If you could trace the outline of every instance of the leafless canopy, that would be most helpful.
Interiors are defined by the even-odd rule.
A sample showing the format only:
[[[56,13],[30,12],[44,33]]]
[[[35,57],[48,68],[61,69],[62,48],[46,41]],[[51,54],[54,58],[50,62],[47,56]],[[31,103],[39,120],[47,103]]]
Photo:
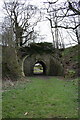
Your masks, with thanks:
[[[79,34],[80,28],[80,2],[79,0],[77,1],[73,0],[72,2],[68,0],[65,2],[59,3],[58,0],[54,2],[49,2],[49,1],[43,4],[47,4],[46,11],[47,9],[47,17],[45,17],[49,20],[51,28],[53,38],[53,42],[57,42],[56,43],[57,48],[59,43],[58,37],[59,33],[58,29],[61,28],[59,29],[73,30],[71,31],[75,32],[77,38],[77,43],[80,44],[80,32]],[[53,31],[53,28],[56,30],[54,31]],[[55,39],[54,41],[54,37],[55,36],[56,41]],[[54,34],[54,32],[55,32],[55,35]],[[76,43],[76,40],[74,40],[75,41]]]
[[[12,28],[15,36],[15,45],[17,46],[21,46],[25,44],[26,44],[27,41],[30,40],[34,31],[34,26],[36,26],[38,21],[40,21],[41,17],[40,11],[36,6],[32,5],[30,5],[24,2],[25,3],[21,2],[17,1],[19,0],[15,1],[14,0],[12,1],[6,2],[5,0],[4,4],[4,8],[6,12],[7,17],[10,19],[11,25]]]

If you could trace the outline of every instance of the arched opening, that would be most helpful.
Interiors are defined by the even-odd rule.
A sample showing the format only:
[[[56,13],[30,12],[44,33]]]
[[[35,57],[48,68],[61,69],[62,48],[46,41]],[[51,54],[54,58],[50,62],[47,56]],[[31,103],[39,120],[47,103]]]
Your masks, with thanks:
[[[45,75],[46,73],[46,67],[44,63],[45,62],[39,61],[35,63],[33,69],[33,74],[36,75]]]

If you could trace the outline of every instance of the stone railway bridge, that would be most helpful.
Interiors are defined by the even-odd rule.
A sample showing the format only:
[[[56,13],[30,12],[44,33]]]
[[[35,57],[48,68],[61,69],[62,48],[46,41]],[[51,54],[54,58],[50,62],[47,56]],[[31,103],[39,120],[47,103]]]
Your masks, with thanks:
[[[35,47],[33,46],[31,50],[31,46],[29,47],[25,47],[20,49],[18,54],[19,54],[21,61],[22,68],[22,72],[23,72],[25,76],[32,76],[34,74],[33,70],[34,72],[34,67],[36,63],[40,63],[42,65],[43,69],[43,74],[45,75],[49,75],[50,77],[50,75],[54,76],[63,75],[63,68],[59,60],[55,57],[56,55],[54,51],[51,47],[52,46],[46,47],[48,46],[44,47],[46,46],[43,47],[42,45],[41,49],[39,45]],[[48,48],[50,47],[51,49]]]

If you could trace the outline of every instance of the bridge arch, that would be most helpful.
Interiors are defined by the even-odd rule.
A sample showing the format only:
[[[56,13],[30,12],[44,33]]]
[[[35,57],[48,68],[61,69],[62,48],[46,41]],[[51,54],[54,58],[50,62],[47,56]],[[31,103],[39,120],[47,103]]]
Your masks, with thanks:
[[[61,75],[63,74],[63,69],[60,63],[58,63],[60,62],[56,60],[52,55],[48,54],[41,54],[43,55],[39,54],[34,54],[29,56],[28,56],[23,59],[23,71],[25,76],[29,76],[34,75],[33,68],[34,70],[34,66],[36,63],[40,63],[42,65],[43,69],[43,74],[46,75],[54,75],[52,76]]]

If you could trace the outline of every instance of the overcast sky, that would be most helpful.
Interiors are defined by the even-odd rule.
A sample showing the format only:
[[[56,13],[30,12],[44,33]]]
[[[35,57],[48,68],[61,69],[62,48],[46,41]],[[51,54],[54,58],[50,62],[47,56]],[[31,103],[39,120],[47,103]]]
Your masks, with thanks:
[[[52,40],[52,36],[50,26],[49,21],[42,21],[44,22],[39,22],[35,28],[35,30],[40,31],[40,33],[39,31],[40,35],[44,36],[46,38],[42,41],[50,42],[54,41]],[[39,7],[42,7],[43,6],[43,2],[46,2],[47,0],[26,0],[27,1],[30,3]],[[3,19],[2,19],[4,15],[3,14],[2,5],[3,7],[3,1],[5,0],[0,0],[0,25],[1,23]],[[65,43],[68,44],[69,43],[70,40],[71,42],[71,38],[69,38],[69,37],[65,31],[64,29],[63,34],[63,36],[65,40]],[[58,3],[62,2],[66,0],[59,0],[58,2],[60,2]],[[57,1],[55,0],[49,0],[47,1]],[[69,41],[67,40],[68,38],[69,40]],[[41,41],[42,40],[38,41],[41,42]],[[74,37],[76,40],[75,36]],[[6,1],[7,1],[8,0],[6,0]]]

